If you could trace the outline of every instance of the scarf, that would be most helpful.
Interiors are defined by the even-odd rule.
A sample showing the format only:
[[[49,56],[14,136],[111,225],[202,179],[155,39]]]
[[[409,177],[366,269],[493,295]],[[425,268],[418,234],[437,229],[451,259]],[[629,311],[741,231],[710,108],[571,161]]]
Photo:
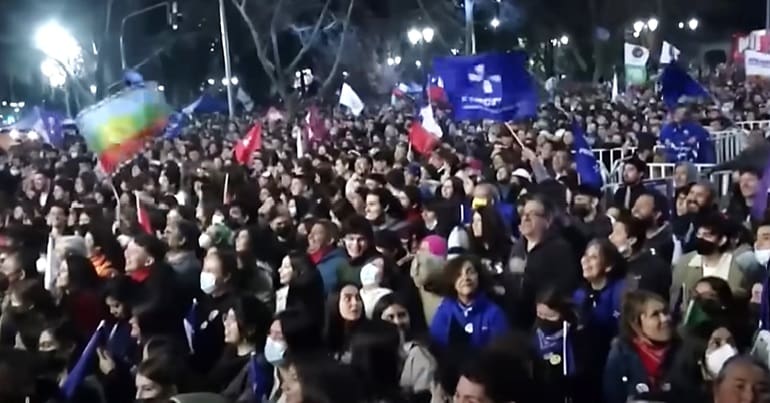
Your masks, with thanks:
[[[138,269],[129,273],[128,274],[130,278],[136,282],[141,283],[142,283],[147,280],[147,279],[150,275],[150,268],[148,267],[144,267],[139,269]]]
[[[566,375],[573,375],[575,371],[575,364],[572,343],[568,338],[565,349],[564,341],[569,335],[569,330],[565,333],[563,329],[549,335],[539,328],[535,332],[535,346],[541,359],[545,360],[553,366],[564,368],[566,359]]]
[[[633,340],[633,346],[639,357],[645,370],[647,376],[652,386],[655,386],[662,377],[663,373],[663,362],[666,356],[668,349],[668,345],[661,346],[653,344],[651,342],[637,338]]]
[[[327,246],[321,248],[314,252],[308,254],[313,264],[316,265],[321,261],[332,248],[331,246]]]

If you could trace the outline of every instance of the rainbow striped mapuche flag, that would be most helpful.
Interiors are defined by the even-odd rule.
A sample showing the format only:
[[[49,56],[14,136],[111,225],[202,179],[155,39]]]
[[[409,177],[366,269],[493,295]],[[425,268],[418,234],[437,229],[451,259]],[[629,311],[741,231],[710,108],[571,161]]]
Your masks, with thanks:
[[[90,150],[96,154],[105,172],[109,174],[115,171],[120,164],[133,158],[143,148],[145,141],[163,132],[167,124],[171,109],[166,103],[163,93],[159,91],[154,83],[145,83],[145,86],[129,88],[81,112],[77,117],[77,124]]]

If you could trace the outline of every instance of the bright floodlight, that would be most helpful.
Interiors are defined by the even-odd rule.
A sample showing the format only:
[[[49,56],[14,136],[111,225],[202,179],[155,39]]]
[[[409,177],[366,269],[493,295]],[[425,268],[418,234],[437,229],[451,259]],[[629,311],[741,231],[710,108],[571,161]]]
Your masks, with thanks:
[[[633,31],[633,37],[635,38],[639,38],[640,34],[640,32],[639,31],[635,31],[634,33]]]
[[[238,77],[234,76],[232,77],[231,78],[231,84],[237,86],[239,84],[239,80]]]
[[[51,21],[40,27],[36,32],[34,38],[35,46],[47,56],[61,63],[73,74],[77,74],[77,70],[81,67],[83,62],[82,55],[82,50],[78,42],[68,31],[55,22]]]
[[[163,85],[158,85],[158,87],[157,87],[160,92],[164,92],[165,90],[165,86]]]
[[[688,27],[689,29],[694,31],[697,30],[697,29],[699,25],[699,20],[695,18],[691,18],[688,22]]]
[[[495,29],[499,27],[500,23],[500,20],[496,17],[494,17],[490,22],[490,26]]]
[[[51,87],[62,87],[65,83],[67,78],[66,73],[58,62],[51,58],[46,58],[41,64],[40,68],[42,73],[48,80]]]
[[[454,56],[455,55],[459,54],[459,49],[455,48],[453,48],[452,50],[451,48],[451,52]]]
[[[415,63],[416,67],[420,68],[422,66],[422,62],[420,60],[416,60]]]
[[[569,44],[569,37],[566,35],[562,35],[559,40],[560,43],[565,46]]]
[[[678,28],[680,29],[684,29],[685,25],[685,23],[680,21],[678,24]]]
[[[396,56],[395,55],[394,60],[395,65],[400,65],[400,64],[402,60],[400,56]]]
[[[393,66],[395,63],[395,61],[393,57],[388,57],[386,62],[388,66]]]
[[[435,33],[433,28],[427,27],[422,30],[422,36],[423,40],[427,43],[431,43],[434,37]]]
[[[89,88],[90,92],[94,95],[96,95],[97,91],[97,86],[92,84]]]
[[[653,17],[649,19],[647,23],[647,27],[651,30],[649,31],[654,31],[658,28],[659,22],[656,17]]]
[[[209,78],[207,81],[207,82],[209,85],[213,85],[215,84],[215,80],[213,78]]]
[[[23,101],[19,101],[21,102],[18,102],[17,106],[21,108],[24,108],[25,106],[25,102]]]
[[[643,21],[639,20],[637,20],[637,21],[633,23],[633,28],[635,32],[639,32],[643,30],[645,28],[645,24]]]
[[[409,30],[407,34],[409,42],[413,45],[415,45],[421,41],[422,39],[422,33],[418,30],[414,28],[413,28]]]

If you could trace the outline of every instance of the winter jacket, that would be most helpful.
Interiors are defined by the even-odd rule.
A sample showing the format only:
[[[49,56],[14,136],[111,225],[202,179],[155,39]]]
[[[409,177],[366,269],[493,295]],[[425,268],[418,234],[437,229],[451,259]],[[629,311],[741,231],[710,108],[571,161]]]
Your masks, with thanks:
[[[429,330],[432,342],[444,348],[450,344],[450,330],[453,321],[461,327],[469,336],[469,343],[471,348],[481,348],[488,344],[494,337],[499,336],[509,329],[509,324],[502,310],[483,295],[478,295],[470,306],[466,307],[454,298],[445,298],[439,306],[434,317]]]
[[[338,283],[338,271],[342,266],[346,264],[347,258],[344,249],[336,248],[331,250],[325,255],[321,259],[316,265],[323,279],[325,293],[328,294],[334,291]]]

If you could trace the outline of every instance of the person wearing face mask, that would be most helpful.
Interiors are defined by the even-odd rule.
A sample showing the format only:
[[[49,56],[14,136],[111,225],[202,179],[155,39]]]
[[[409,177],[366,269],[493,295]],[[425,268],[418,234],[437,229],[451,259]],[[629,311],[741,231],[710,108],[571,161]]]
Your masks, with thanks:
[[[392,290],[381,286],[383,279],[383,264],[382,259],[374,259],[376,260],[367,264],[362,269],[360,273],[360,279],[362,286],[359,293],[363,302],[365,314],[367,319],[371,319],[374,308],[379,299],[393,292]]]
[[[727,361],[739,354],[738,346],[730,327],[723,320],[713,319],[701,325],[698,334],[687,335],[682,341],[682,345],[674,360],[672,370],[672,383],[682,390],[686,392],[687,399],[682,402],[712,402],[712,394],[713,382],[718,376]]]
[[[605,403],[625,403],[631,399],[661,401],[679,401],[683,394],[671,380],[672,363],[678,348],[666,302],[658,296],[646,291],[632,291],[627,293],[623,301],[619,323],[620,330],[619,339],[613,343],[607,359],[602,382]],[[662,400],[648,398],[652,395],[661,395]]]
[[[662,261],[659,256],[654,256],[646,247],[646,240],[645,223],[628,213],[622,213],[613,225],[613,230],[609,237],[609,239],[623,257],[628,275],[629,288],[647,290],[667,298],[671,285],[671,270],[670,265]]]
[[[221,354],[224,344],[222,340],[223,324],[222,318],[227,312],[227,307],[232,306],[237,296],[237,289],[235,277],[237,268],[237,259],[233,251],[210,249],[205,258],[200,276],[200,292],[197,304],[192,307],[195,311],[195,317],[198,323],[191,324],[196,329],[193,343],[194,361],[196,368],[205,373]],[[186,315],[191,318],[194,315]]]
[[[601,196],[601,190],[591,185],[583,184],[577,187],[573,195],[571,211],[571,215],[574,219],[572,223],[580,236],[587,242],[592,239],[607,237],[612,231],[612,224],[609,218],[604,213],[600,211],[599,203]]]
[[[676,301],[682,290],[691,290],[702,277],[717,277],[727,281],[731,289],[736,296],[747,296],[747,280],[742,269],[733,255],[732,250],[728,241],[727,224],[724,218],[717,213],[709,215],[702,219],[699,227],[696,232],[695,243],[696,250],[681,257],[679,262],[674,268],[670,293],[670,301]],[[689,300],[689,292],[684,292],[681,299],[685,308]],[[676,310],[682,307],[671,307]]]
[[[568,298],[557,293],[554,289],[549,289],[537,296],[536,301],[536,319],[531,336],[533,375],[537,391],[543,402],[552,403],[563,402],[568,398],[579,399],[575,382],[578,376],[578,361],[582,360],[583,352],[577,352],[575,347],[579,347],[577,330],[577,319]],[[567,334],[564,333],[565,323],[567,327]],[[566,377],[564,373],[565,365],[567,370]],[[580,362],[580,369],[585,366]]]
[[[221,356],[206,377],[209,386],[208,390],[219,393],[235,402],[247,396],[251,398],[252,386],[249,376],[250,361],[253,355],[256,362],[256,380],[259,396],[266,396],[272,388],[272,370],[260,348],[263,344],[271,321],[271,316],[269,308],[255,298],[248,296],[241,296],[231,300],[232,304],[222,316],[223,326],[223,334],[225,346]]]
[[[765,221],[757,225],[755,233],[754,252],[755,260],[763,269],[767,269],[770,258],[770,221]]]

